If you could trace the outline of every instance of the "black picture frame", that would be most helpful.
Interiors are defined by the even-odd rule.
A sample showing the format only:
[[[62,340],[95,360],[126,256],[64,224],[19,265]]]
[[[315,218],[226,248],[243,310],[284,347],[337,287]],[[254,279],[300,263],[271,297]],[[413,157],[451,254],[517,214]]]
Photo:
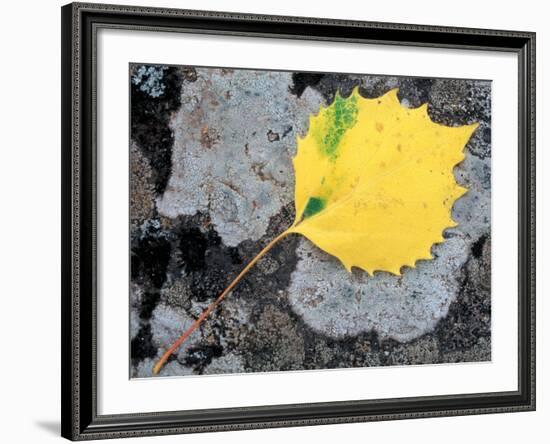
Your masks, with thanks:
[[[62,437],[78,440],[338,423],[524,411],[535,410],[535,33],[512,31],[444,27],[297,17],[274,16],[78,3],[62,6],[62,79],[62,306]],[[96,31],[101,27],[248,36],[399,45],[511,52],[517,54],[519,70],[519,115],[518,154],[519,162],[518,243],[519,247],[518,288],[519,313],[518,334],[518,391],[356,401],[348,401],[287,405],[108,415],[97,415],[96,346],[96,146],[95,71]]]

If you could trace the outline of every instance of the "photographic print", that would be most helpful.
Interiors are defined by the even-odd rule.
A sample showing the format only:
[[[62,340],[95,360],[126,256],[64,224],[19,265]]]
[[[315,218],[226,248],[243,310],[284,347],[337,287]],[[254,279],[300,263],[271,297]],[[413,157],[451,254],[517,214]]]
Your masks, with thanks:
[[[300,72],[133,63],[129,68],[130,106],[130,350],[129,365],[132,378],[411,365],[491,361],[491,84],[490,80],[431,78],[344,73]]]

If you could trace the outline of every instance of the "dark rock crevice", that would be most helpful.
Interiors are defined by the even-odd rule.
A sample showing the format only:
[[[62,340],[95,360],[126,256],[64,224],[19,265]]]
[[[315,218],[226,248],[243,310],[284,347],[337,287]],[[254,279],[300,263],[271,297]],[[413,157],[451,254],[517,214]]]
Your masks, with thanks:
[[[169,124],[172,115],[180,106],[180,97],[182,85],[182,76],[178,67],[164,67],[153,65],[132,66],[134,73],[131,83],[131,136],[150,163],[153,173],[153,179],[156,193],[160,194],[164,192],[171,172],[171,161],[174,136]],[[136,77],[136,72],[143,73]]]

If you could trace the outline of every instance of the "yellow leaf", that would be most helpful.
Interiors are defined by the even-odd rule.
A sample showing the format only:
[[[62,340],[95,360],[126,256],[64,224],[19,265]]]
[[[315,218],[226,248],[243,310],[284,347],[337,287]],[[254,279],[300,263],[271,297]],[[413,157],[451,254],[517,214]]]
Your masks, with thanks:
[[[379,98],[367,99],[360,96],[356,87],[348,99],[337,94],[333,103],[311,118],[307,136],[298,140],[296,156],[293,160],[296,180],[295,189],[296,220],[288,232],[302,234],[323,250],[339,259],[349,272],[354,265],[371,274],[378,270],[400,275],[402,265],[414,267],[417,260],[433,258],[430,251],[433,244],[444,241],[442,234],[445,229],[457,225],[451,216],[452,206],[467,190],[456,183],[452,168],[464,159],[463,149],[478,124],[456,127],[448,127],[432,122],[427,113],[427,104],[411,110],[400,105],[395,88]]]

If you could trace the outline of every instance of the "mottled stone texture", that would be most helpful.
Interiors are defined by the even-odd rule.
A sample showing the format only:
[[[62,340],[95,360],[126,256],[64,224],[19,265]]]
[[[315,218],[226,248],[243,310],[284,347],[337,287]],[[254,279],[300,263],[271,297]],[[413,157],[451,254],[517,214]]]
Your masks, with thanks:
[[[346,97],[356,85],[364,97],[376,97],[397,86],[402,106],[416,107],[428,101],[428,113],[435,122],[453,126],[477,122],[481,123],[465,150],[466,160],[455,168],[455,177],[469,192],[455,203],[452,216],[460,225],[443,233],[446,241],[431,248],[435,260],[419,261],[415,269],[405,268],[401,278],[380,271],[371,276],[357,269],[349,275],[337,260],[296,235],[285,239],[257,264],[195,334],[170,359],[160,374],[164,376],[479,361],[490,360],[490,283],[491,83],[484,81],[264,71],[137,65],[131,67],[131,191],[130,195],[131,259],[131,376],[149,378],[154,361],[186,329],[266,243],[289,226],[294,216],[293,196],[294,180],[291,159],[295,153],[297,137],[307,132],[310,115],[333,101],[336,90]]]

